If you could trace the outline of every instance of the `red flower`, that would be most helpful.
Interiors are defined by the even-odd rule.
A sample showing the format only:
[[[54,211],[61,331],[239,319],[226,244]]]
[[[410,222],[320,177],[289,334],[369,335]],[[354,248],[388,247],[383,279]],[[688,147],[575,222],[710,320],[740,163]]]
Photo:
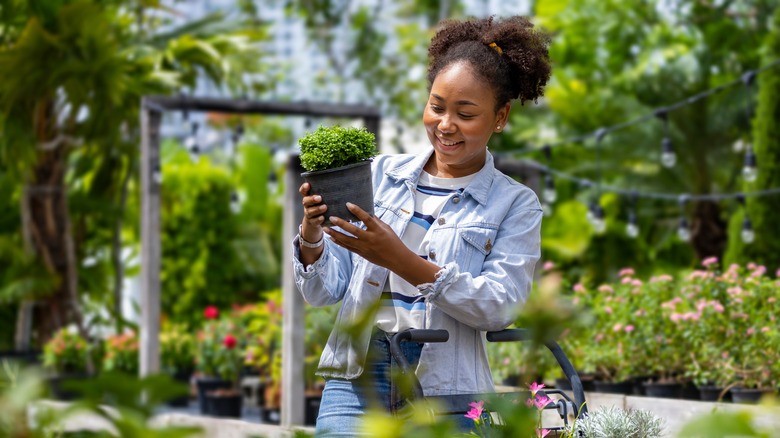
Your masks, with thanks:
[[[229,335],[229,334],[225,336],[223,340],[223,344],[226,348],[231,349],[235,347],[237,342],[235,337],[232,335]]]
[[[211,306],[207,306],[204,310],[204,317],[207,319],[215,319],[219,317],[219,311],[217,307],[210,305]]]

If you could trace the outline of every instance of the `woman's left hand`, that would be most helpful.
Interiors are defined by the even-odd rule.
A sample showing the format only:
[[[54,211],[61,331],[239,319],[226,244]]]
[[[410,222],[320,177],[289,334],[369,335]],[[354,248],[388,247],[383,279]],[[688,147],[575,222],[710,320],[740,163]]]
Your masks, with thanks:
[[[361,256],[372,263],[392,270],[393,266],[398,263],[399,258],[408,256],[404,252],[411,252],[394,232],[391,227],[371,214],[366,212],[355,204],[347,203],[348,210],[362,221],[367,229],[362,229],[343,219],[333,216],[329,218],[332,224],[351,234],[350,236],[327,227],[323,227],[323,231],[327,233],[335,243]]]

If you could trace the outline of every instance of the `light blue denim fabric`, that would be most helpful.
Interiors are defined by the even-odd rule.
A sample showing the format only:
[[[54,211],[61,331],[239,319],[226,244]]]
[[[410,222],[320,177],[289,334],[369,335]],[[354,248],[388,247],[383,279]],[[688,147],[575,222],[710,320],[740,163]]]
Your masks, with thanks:
[[[486,163],[463,192],[450,195],[431,231],[429,260],[442,267],[434,283],[417,286],[426,296],[425,328],[449,330],[450,340],[444,344],[425,344],[416,372],[426,395],[439,395],[492,392],[494,388],[486,351],[485,331],[500,330],[510,325],[530,292],[534,267],[540,256],[541,205],[533,191],[495,169],[492,156],[486,152]],[[304,267],[300,261],[297,236],[293,242],[295,281],[305,300],[311,305],[322,306],[341,303],[336,322],[337,326],[358,320],[379,300],[388,272],[326,239],[323,255],[312,265]],[[414,189],[423,167],[432,153],[432,149],[420,155],[385,155],[376,157],[372,164],[375,215],[389,226],[401,236],[414,211]],[[332,332],[321,357],[318,374],[327,378],[354,379],[362,374],[371,335],[371,327],[359,336],[351,337],[338,330]]]
[[[370,353],[367,359],[366,370],[370,374],[359,380],[328,379],[323,392],[314,436],[331,438],[359,436],[362,418],[370,406],[393,413],[407,402],[398,396],[397,387],[393,377],[400,370],[395,360],[391,357],[387,335],[383,332],[377,330],[371,338]],[[419,360],[422,344],[411,342],[402,342],[401,349],[407,361],[414,366]]]

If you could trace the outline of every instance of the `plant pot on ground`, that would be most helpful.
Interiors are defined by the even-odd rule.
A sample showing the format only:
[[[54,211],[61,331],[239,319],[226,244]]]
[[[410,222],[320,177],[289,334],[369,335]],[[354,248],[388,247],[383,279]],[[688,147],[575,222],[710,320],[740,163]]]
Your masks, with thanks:
[[[200,413],[206,415],[210,415],[210,407],[208,403],[207,394],[219,389],[230,389],[232,386],[232,382],[219,377],[201,376],[196,379],[198,405]]]
[[[232,388],[226,389],[219,389],[207,392],[206,397],[207,408],[208,414],[216,417],[241,418],[242,414],[243,400],[243,393]]]
[[[374,135],[363,128],[346,128],[338,126],[326,127],[320,126],[315,132],[307,134],[299,140],[301,165],[307,171],[300,175],[311,185],[310,194],[319,194],[322,198],[322,202],[328,206],[325,225],[330,224],[328,217],[335,216],[352,221],[360,221],[346,207],[346,202],[351,202],[369,213],[373,213],[373,190],[371,176],[370,159],[377,154]]]
[[[763,396],[777,395],[777,390],[766,388],[755,388],[735,387],[731,387],[730,392],[734,403],[754,404],[759,402]]]

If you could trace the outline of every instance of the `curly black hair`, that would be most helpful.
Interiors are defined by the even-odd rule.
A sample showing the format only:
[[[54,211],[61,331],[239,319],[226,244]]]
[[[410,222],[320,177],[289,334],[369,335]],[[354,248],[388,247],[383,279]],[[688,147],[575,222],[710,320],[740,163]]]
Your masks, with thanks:
[[[549,35],[543,31],[535,30],[533,24],[525,17],[514,16],[495,20],[493,17],[460,21],[456,20],[446,20],[440,23],[440,27],[432,39],[428,52],[430,60],[428,72],[429,88],[440,71],[454,62],[465,61],[492,86],[497,100],[496,110],[514,99],[519,99],[521,103],[530,100],[535,102],[543,94],[545,86],[550,77],[551,67],[548,52],[550,41]]]

